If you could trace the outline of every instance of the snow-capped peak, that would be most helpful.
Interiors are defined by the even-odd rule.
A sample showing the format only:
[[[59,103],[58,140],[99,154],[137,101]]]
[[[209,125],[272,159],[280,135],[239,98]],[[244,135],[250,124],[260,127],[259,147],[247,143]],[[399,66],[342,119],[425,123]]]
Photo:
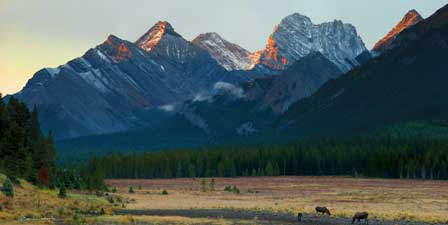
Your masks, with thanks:
[[[223,38],[218,34],[214,32],[207,33],[201,34],[192,41],[193,44],[205,50],[221,65],[227,70],[246,70],[249,66],[251,62],[250,56],[251,54],[250,52],[240,46],[229,42]]]
[[[423,20],[424,19],[415,9],[411,9],[413,10],[408,11],[400,22],[383,38],[375,44],[372,50],[375,56],[383,53],[389,49],[391,48],[391,44],[400,33],[406,29],[410,27]]]
[[[345,24],[340,21],[336,21],[319,24],[314,24],[311,19],[298,13],[295,13],[284,18],[279,25],[275,26],[274,30],[268,39],[268,43],[264,49],[253,54],[252,57],[253,61],[250,67],[265,73],[277,74],[295,62],[312,52],[316,51],[320,52],[339,67],[343,71],[349,71],[353,66],[352,62],[360,54],[366,50],[363,42],[357,33],[356,28],[350,24]]]
[[[159,21],[147,32],[136,41],[136,44],[143,49],[148,52],[152,50],[159,42],[164,36],[165,35],[169,34],[170,35],[177,36],[181,36],[175,32],[173,26],[172,28],[171,24],[166,21]]]

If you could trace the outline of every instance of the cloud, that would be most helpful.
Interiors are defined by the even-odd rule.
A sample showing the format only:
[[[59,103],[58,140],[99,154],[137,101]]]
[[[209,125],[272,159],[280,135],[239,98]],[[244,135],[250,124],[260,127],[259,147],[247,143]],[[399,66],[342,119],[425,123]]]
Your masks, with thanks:
[[[166,104],[168,105],[163,105],[158,107],[158,109],[164,111],[169,112],[173,112],[175,110],[175,106],[171,104]]]
[[[195,95],[192,101],[195,102],[210,101],[211,101],[212,97],[211,95],[202,93],[199,93]]]
[[[239,98],[243,98],[244,97],[244,93],[243,89],[232,84],[225,82],[217,82],[214,86],[214,90],[219,91],[223,91],[227,93],[231,94]]]

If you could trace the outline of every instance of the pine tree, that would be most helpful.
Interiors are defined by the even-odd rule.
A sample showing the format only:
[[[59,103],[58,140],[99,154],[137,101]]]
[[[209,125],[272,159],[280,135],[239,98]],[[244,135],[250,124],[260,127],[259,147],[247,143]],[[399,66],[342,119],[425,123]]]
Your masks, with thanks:
[[[51,131],[49,131],[46,143],[46,155],[47,163],[46,165],[50,168],[48,169],[52,170],[55,168],[56,158],[56,149],[54,143],[53,132]]]
[[[4,196],[13,197],[14,195],[14,191],[12,183],[10,179],[8,178],[4,181],[1,191],[6,195]]]
[[[66,189],[65,184],[61,184],[60,187],[58,196],[60,197],[58,198],[65,198],[66,196]]]
[[[202,192],[206,192],[206,182],[205,178],[202,178],[201,181],[201,190]]]
[[[38,112],[36,107],[34,107],[32,112],[31,113],[29,125],[29,134],[30,144],[33,145],[35,144],[43,138],[42,131],[41,133],[40,125],[38,117]]]
[[[196,177],[196,171],[194,165],[190,163],[188,169],[188,173],[190,178],[192,178]]]
[[[265,175],[270,176],[274,176],[274,168],[271,161],[269,161],[266,167],[266,172],[267,174]]]
[[[25,141],[25,133],[23,129],[18,126],[14,121],[9,128],[8,127],[4,133],[1,145],[2,145],[2,150],[3,166],[7,176],[15,178],[19,177],[25,173],[26,167],[26,159],[27,153],[24,145]]]
[[[2,94],[0,92],[0,134],[3,134],[4,129],[6,129],[8,123],[8,119],[6,107],[4,103],[3,102]]]
[[[215,190],[215,180],[213,177],[210,182],[210,191],[214,192]]]

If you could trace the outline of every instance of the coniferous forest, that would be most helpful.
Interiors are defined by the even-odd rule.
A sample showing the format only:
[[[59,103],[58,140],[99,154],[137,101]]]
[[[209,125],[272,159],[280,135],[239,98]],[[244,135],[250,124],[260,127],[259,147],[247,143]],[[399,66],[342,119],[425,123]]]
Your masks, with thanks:
[[[48,186],[52,180],[52,176],[55,170],[56,152],[53,142],[52,134],[50,133],[46,136],[41,132],[36,108],[29,112],[26,105],[20,102],[14,98],[10,98],[7,104],[0,100],[0,134],[0,155],[2,155],[0,162],[1,172],[12,178],[24,178],[34,183],[38,183],[42,185]]]
[[[283,146],[214,147],[197,150],[188,150],[166,151],[124,155],[120,154],[109,155],[99,159],[95,158],[86,165],[97,165],[103,169],[107,178],[165,178],[188,177],[225,177],[248,176],[308,176],[331,175],[346,175],[358,177],[396,178],[405,179],[448,179],[448,141],[418,138],[366,137],[354,137],[311,141],[305,141]]]
[[[42,133],[39,122],[37,109],[35,107],[31,112],[25,104],[12,97],[6,103],[0,94],[0,172],[6,175],[14,181],[20,179],[24,179],[42,187],[49,187],[51,188],[63,186],[80,189],[83,188],[93,189],[102,188],[104,185],[102,175],[97,173],[93,174],[86,172],[83,174],[78,170],[71,166],[62,166],[57,163],[56,149],[53,143],[53,135],[51,131],[46,135]]]

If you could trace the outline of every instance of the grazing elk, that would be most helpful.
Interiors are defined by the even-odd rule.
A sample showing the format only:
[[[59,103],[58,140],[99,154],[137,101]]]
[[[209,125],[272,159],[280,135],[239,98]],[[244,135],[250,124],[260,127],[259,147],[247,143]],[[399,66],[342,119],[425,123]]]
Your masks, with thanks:
[[[366,212],[358,212],[353,216],[352,223],[353,225],[355,221],[358,221],[359,224],[361,221],[361,220],[365,220],[366,224],[370,223],[368,221],[368,213]]]
[[[327,209],[329,208],[323,207],[316,207],[315,210],[316,208],[316,212],[317,214],[321,213],[323,215],[328,214],[326,215],[331,216],[331,214],[329,210]]]
[[[302,220],[303,214],[302,213],[298,213],[297,218],[298,218],[298,222],[301,222]]]

